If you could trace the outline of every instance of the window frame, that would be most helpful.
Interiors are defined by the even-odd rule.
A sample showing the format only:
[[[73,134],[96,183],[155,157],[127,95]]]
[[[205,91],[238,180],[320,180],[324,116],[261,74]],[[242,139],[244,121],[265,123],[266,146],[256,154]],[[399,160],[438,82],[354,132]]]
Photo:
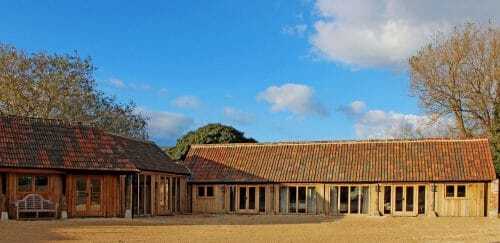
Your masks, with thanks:
[[[215,186],[209,185],[200,185],[198,186],[197,187],[197,198],[214,198],[215,196]],[[208,188],[211,188],[211,195],[208,195]],[[202,189],[203,193],[203,195],[200,195],[200,189]]]
[[[467,199],[468,195],[468,191],[467,186],[466,184],[446,184],[444,188],[444,195],[445,199],[450,199],[448,200],[457,199]],[[458,187],[463,187],[464,189],[464,195],[462,196],[458,196]],[[448,192],[447,191],[448,187],[453,187],[453,196],[448,196]]]
[[[45,193],[49,191],[50,185],[50,178],[48,175],[32,174],[22,174],[17,176],[16,181],[16,192],[19,193]],[[30,185],[26,185],[29,187],[28,190],[22,190],[24,191],[19,190],[20,186],[19,187],[19,182],[22,177],[29,177],[30,179]],[[47,182],[44,189],[41,191],[37,185],[37,179],[44,177],[45,177]]]

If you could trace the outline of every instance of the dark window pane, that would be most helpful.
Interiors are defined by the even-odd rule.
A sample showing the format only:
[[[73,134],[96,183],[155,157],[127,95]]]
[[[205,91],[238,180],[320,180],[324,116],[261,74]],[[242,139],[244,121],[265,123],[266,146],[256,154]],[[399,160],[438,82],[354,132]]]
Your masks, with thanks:
[[[198,193],[198,197],[204,197],[205,195],[205,187],[203,186],[199,186],[197,187]]]
[[[391,191],[391,186],[385,186],[384,189],[384,214],[390,214],[391,212],[392,205],[391,204],[391,195],[392,189]]]
[[[214,193],[213,186],[207,186],[206,189],[206,196],[209,197],[213,197],[214,195]]]
[[[254,187],[250,187],[248,188],[249,194],[249,204],[248,202],[249,206],[249,209],[255,209],[256,199],[256,188]]]
[[[457,197],[466,197],[466,186],[464,185],[458,185],[457,188]]]
[[[32,189],[32,176],[21,176],[17,178],[19,179],[18,180],[17,191],[22,192],[30,192]]]
[[[38,192],[43,192],[47,190],[48,184],[48,177],[46,176],[36,176],[35,179],[35,190]]]
[[[266,207],[265,202],[266,204],[265,195],[265,187],[259,187],[259,212],[264,212],[266,211]]]
[[[298,187],[298,212],[301,213],[305,213],[306,211],[306,187]]]
[[[235,211],[235,204],[236,198],[235,187],[230,187],[229,191],[230,193],[230,211],[233,212]]]
[[[292,213],[296,213],[296,198],[297,194],[296,187],[289,187],[289,212]]]
[[[246,209],[246,187],[241,187],[239,191],[239,208],[242,209]]]
[[[454,197],[454,186],[452,185],[447,185],[446,188],[446,197]]]
[[[395,211],[401,212],[403,209],[403,187],[401,186],[396,186],[396,189],[395,194],[396,192],[395,199]]]
[[[345,186],[341,186],[343,187],[340,187],[340,199],[339,212],[342,213],[348,213],[348,208],[349,198],[348,193],[349,195],[349,188]]]
[[[413,186],[409,186],[407,187],[406,188],[406,212],[413,211],[414,199],[414,190]]]
[[[419,186],[418,189],[418,214],[425,214],[425,186]]]
[[[350,213],[359,213],[358,201],[359,199],[359,188],[357,187],[351,187],[350,190]]]

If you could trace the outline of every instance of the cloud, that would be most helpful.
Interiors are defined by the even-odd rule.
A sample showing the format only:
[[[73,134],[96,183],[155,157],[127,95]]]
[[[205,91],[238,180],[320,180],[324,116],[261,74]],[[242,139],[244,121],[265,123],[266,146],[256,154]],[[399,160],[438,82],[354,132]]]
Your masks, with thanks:
[[[113,87],[119,89],[126,90],[143,91],[147,91],[151,90],[151,86],[149,84],[141,83],[128,83],[120,79],[115,78],[111,78],[113,79],[108,80],[108,84]]]
[[[338,110],[348,116],[353,117],[357,116],[364,113],[366,108],[366,106],[365,102],[357,100],[350,103],[350,104],[345,106],[341,106]]]
[[[179,108],[194,109],[196,109],[200,107],[201,106],[201,102],[199,98],[195,96],[182,96],[178,97],[172,101],[172,105]]]
[[[479,2],[471,0],[467,1],[443,0],[439,1],[429,0],[414,1],[398,0],[317,0],[316,8],[320,17],[314,24],[315,33],[311,37],[310,41],[316,51],[321,55],[333,61],[356,67],[399,67],[406,63],[407,58],[428,42],[437,31],[448,32],[455,26],[462,24],[466,21],[486,22],[495,17],[499,17],[500,7],[500,0],[487,0]]]
[[[152,139],[159,143],[164,145],[168,144],[169,145],[174,144],[177,138],[178,138],[191,127],[194,123],[193,119],[182,114],[160,111],[151,111],[141,110],[140,112],[144,114],[150,118],[148,122],[148,132]]]
[[[225,107],[223,110],[223,114],[226,118],[232,122],[242,125],[247,125],[252,123],[255,121],[255,117],[251,114],[231,107]]]
[[[284,34],[295,36],[303,37],[308,28],[306,24],[297,24],[295,25],[288,25],[283,27],[281,31]]]
[[[436,121],[430,116],[425,115],[405,114],[391,111],[387,112],[380,110],[369,110],[359,118],[354,126],[356,134],[359,138],[366,139],[374,139],[379,138],[383,139],[404,138],[427,137],[444,137],[450,135],[450,128],[453,124],[451,119],[441,119]]]
[[[114,79],[110,79],[108,82],[110,85],[116,88],[122,89],[126,87],[125,82],[124,84],[123,80],[112,78]]]
[[[323,117],[328,116],[328,112],[322,104],[314,100],[314,92],[312,88],[308,86],[300,84],[287,83],[281,86],[273,86],[269,87],[264,91],[258,94],[257,100],[266,102],[271,105],[271,112],[277,112],[288,111],[297,116],[316,115]]]

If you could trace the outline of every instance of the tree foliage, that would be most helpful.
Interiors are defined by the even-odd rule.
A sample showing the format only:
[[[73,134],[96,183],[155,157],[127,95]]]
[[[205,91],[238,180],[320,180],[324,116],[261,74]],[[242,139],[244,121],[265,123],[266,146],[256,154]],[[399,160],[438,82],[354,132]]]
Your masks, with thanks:
[[[109,97],[97,90],[94,75],[95,69],[90,58],[82,59],[76,53],[69,55],[48,54],[43,52],[28,54],[11,46],[5,45],[0,45],[0,115],[13,115],[57,119],[87,123],[97,126],[107,131],[126,136],[143,139],[147,137],[146,128],[146,118],[135,113],[135,104],[131,102],[124,104],[117,103],[114,97]]]
[[[498,105],[500,101],[500,28],[492,24],[480,25],[471,23],[455,28],[451,35],[438,34],[433,43],[423,48],[409,60],[412,93],[419,98],[421,105],[427,113],[431,114],[437,118],[449,117],[455,122],[454,133],[460,137],[468,137],[481,136],[491,138],[492,146],[496,152],[500,148],[498,136]]]
[[[245,137],[243,132],[239,131],[233,127],[220,124],[209,124],[189,132],[182,137],[178,139],[176,145],[167,151],[170,156],[174,159],[182,159],[187,152],[190,145],[193,144],[210,144],[233,143],[256,143],[257,141],[252,138]]]

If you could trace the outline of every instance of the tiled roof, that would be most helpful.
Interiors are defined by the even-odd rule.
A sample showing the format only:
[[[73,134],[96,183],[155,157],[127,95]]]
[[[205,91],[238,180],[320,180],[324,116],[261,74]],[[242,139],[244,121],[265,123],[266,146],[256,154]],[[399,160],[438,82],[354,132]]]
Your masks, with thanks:
[[[130,139],[107,133],[93,127],[77,123],[69,123],[56,120],[29,118],[10,116],[0,116],[0,167],[31,168],[67,169],[86,170],[129,171],[150,170],[175,173],[187,174],[189,170],[184,166],[172,161],[164,152],[153,143]]]
[[[495,179],[495,172],[488,140],[484,139],[454,140],[444,139],[427,139],[423,140],[387,140],[292,143],[206,145],[192,145],[185,159],[185,165],[192,171],[192,182],[388,182],[461,181],[485,181]]]

